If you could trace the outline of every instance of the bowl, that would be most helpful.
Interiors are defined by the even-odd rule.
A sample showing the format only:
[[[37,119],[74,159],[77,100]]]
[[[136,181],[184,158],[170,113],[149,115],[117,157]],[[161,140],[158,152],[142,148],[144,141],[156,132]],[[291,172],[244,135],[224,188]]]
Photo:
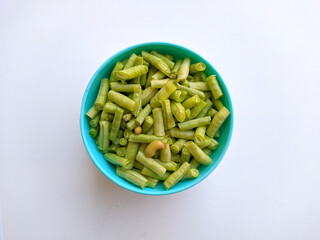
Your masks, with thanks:
[[[164,195],[176,193],[187,189],[197,184],[203,180],[218,166],[225,154],[229,145],[232,134],[233,124],[233,111],[230,96],[226,86],[221,77],[211,64],[198,54],[184,47],[175,44],[162,42],[150,42],[135,45],[122,50],[115,54],[103,63],[95,73],[89,82],[84,93],[82,101],[80,120],[80,124],[81,132],[84,144],[92,160],[101,172],[112,181],[125,189],[142,194],[153,195]],[[113,68],[117,61],[121,61],[128,57],[133,53],[140,54],[142,50],[147,51],[155,50],[161,53],[167,53],[172,55],[176,61],[176,59],[182,59],[185,57],[191,57],[192,63],[197,62],[204,62],[207,67],[205,71],[209,75],[216,74],[218,80],[221,88],[224,94],[222,101],[231,114],[222,126],[221,129],[221,135],[218,141],[220,145],[218,149],[214,151],[211,157],[213,161],[211,165],[198,167],[200,174],[198,178],[179,182],[170,189],[165,191],[163,184],[158,184],[156,188],[152,189],[147,187],[143,190],[141,188],[130,183],[116,175],[115,170],[115,166],[106,161],[103,157],[103,155],[98,149],[93,138],[89,134],[90,127],[88,119],[86,119],[85,113],[92,107],[96,98],[98,92],[101,78],[109,77]]]

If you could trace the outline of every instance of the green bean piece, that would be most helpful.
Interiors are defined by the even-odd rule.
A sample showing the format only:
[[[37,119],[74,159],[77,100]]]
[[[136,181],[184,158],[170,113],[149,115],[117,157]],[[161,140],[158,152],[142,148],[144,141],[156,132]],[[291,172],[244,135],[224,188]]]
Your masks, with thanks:
[[[165,174],[166,170],[166,168],[162,166],[156,161],[153,158],[149,158],[144,155],[144,153],[140,152],[138,152],[136,156],[136,160],[143,164],[143,165],[151,170],[161,177]]]
[[[125,123],[124,119],[121,120],[120,128],[124,130],[126,129],[126,121]]]
[[[124,64],[120,63],[122,62],[117,62],[113,70],[112,71],[111,75],[110,76],[110,83],[115,82],[119,81],[115,78],[115,72],[122,70],[124,68]]]
[[[190,168],[190,164],[188,162],[184,162],[179,168],[179,169],[172,173],[163,183],[167,191],[169,189],[177,183],[187,172]]]
[[[171,79],[175,79],[177,78],[177,74],[179,70],[182,63],[182,60],[180,59],[178,60],[177,60],[171,72],[170,77]]]
[[[214,106],[219,110],[217,111],[221,110],[224,106],[224,105],[220,99],[216,100],[212,97],[212,99]]]
[[[176,126],[176,124],[172,114],[170,103],[170,100],[166,99],[168,100],[165,100],[161,101],[161,103],[164,115],[164,122],[165,130],[170,129]]]
[[[156,67],[152,66],[151,67],[148,72],[147,80],[145,86],[146,88],[151,86],[149,85],[151,84],[150,81],[151,81],[154,74],[158,71]]]
[[[200,72],[201,81],[205,82],[208,76],[207,75],[203,70],[202,72]]]
[[[208,146],[207,144],[207,148],[211,150],[216,150],[219,146],[219,141],[218,143],[215,139],[211,138],[210,138],[206,136],[206,140],[207,138],[209,142],[210,142]]]
[[[103,109],[100,120],[103,121],[112,121],[114,117],[114,115],[109,113],[106,113]]]
[[[142,106],[144,106],[149,103],[152,98],[157,94],[158,90],[151,87],[149,87],[145,89],[142,94]]]
[[[127,80],[129,80],[140,76],[147,73],[148,71],[148,67],[143,65],[139,65],[137,66],[136,66],[122,70],[115,72],[115,77],[123,82]]]
[[[116,152],[116,151],[119,147],[120,146],[112,143],[109,147],[108,149],[107,147],[107,152],[117,153]]]
[[[153,126],[154,122],[153,117],[149,116],[147,116],[144,121],[142,125],[142,133],[144,134],[149,131],[152,126]]]
[[[154,122],[154,132],[156,136],[165,136],[164,123],[162,109],[160,108],[155,108],[151,111],[153,112]]]
[[[90,118],[91,119],[92,119],[101,111],[96,110],[96,109],[94,106],[92,107],[87,111],[86,116]]]
[[[210,108],[207,113],[208,116],[214,117],[218,112],[218,111],[212,108]]]
[[[97,109],[95,110],[101,111],[107,100],[107,94],[109,90],[109,79],[107,78],[103,78],[101,81],[99,91],[96,100],[94,104],[94,107]]]
[[[150,131],[147,131],[146,135],[154,135],[154,128],[152,127],[148,130]]]
[[[144,165],[137,161],[134,161],[133,167],[137,169],[142,170],[144,167]]]
[[[210,89],[207,82],[190,82],[190,88],[193,88],[198,90],[201,91],[205,92],[206,91],[210,91]]]
[[[188,130],[202,126],[209,125],[211,121],[211,117],[207,116],[208,117],[199,118],[191,120],[181,123],[178,124],[179,129],[185,131],[183,130]]]
[[[90,127],[93,127],[94,128],[98,126],[101,116],[101,113],[98,113],[92,120],[91,119],[89,123]]]
[[[128,168],[129,164],[129,160],[125,158],[119,156],[113,153],[105,153],[104,155],[104,159],[116,165],[121,166],[126,169]]]
[[[198,177],[200,173],[198,169],[194,168],[190,168],[181,180],[192,179],[194,179]]]
[[[195,132],[194,142],[197,144],[199,144],[204,140],[205,136],[205,134],[207,126],[201,126],[197,128]]]
[[[151,87],[154,88],[161,88],[166,84],[169,79],[162,79],[160,80],[151,80]]]
[[[166,75],[160,71],[158,71],[152,76],[151,81],[154,80],[160,80],[164,79]]]
[[[142,92],[141,87],[142,86],[138,85],[140,87],[135,87],[133,97],[133,101],[137,103],[137,106],[135,110],[133,111],[132,112],[133,115],[137,117],[141,110],[142,102]]]
[[[119,93],[112,90],[110,90],[108,94],[109,99],[112,101],[113,101],[120,106],[129,109],[130,111],[134,111],[137,107],[137,103],[135,102],[131,99],[124,95]]]
[[[186,109],[189,109],[197,105],[201,100],[199,96],[197,95],[195,95],[182,102],[182,106]]]
[[[159,181],[158,179],[150,178],[151,177],[146,177],[148,180],[148,185],[147,186],[154,189],[157,185]]]
[[[204,93],[198,90],[194,89],[184,86],[183,86],[179,84],[177,84],[177,88],[180,90],[186,91],[189,95],[194,96],[192,95],[197,95],[202,99],[204,99]]]
[[[230,113],[227,108],[223,107],[222,108],[213,118],[208,128],[207,129],[206,133],[210,138],[214,138],[213,137],[218,129],[220,128],[223,123],[227,118],[230,114]]]
[[[146,61],[147,61],[154,66],[159,70],[165,74],[165,75],[170,76],[171,71],[169,66],[161,59],[155,56],[144,51],[142,51],[142,55]]]
[[[115,143],[118,133],[120,129],[120,126],[123,114],[123,109],[119,108],[118,108],[115,113],[115,115],[112,124],[109,137],[110,140]]]
[[[124,134],[124,136],[127,140],[132,133],[133,135],[133,132],[128,129],[125,129]]]
[[[201,165],[200,164],[196,159],[192,159],[190,162],[190,166],[191,170],[193,168],[197,168]]]
[[[141,143],[139,146],[138,152],[143,152],[144,154],[146,147],[149,145],[146,143]]]
[[[115,113],[117,108],[118,108],[120,107],[116,104],[109,102],[107,102],[104,106],[103,111],[107,112],[105,113],[109,113],[114,114]]]
[[[174,59],[172,55],[168,54],[164,55],[170,60],[173,61],[173,59]]]
[[[123,120],[127,122],[131,120],[132,116],[132,114],[128,113],[123,115]]]
[[[194,73],[204,71],[206,69],[206,65],[202,62],[197,62],[199,63],[195,63],[190,65],[190,73]]]
[[[128,60],[124,66],[123,70],[124,69],[127,69],[132,67],[136,64],[135,63],[137,56],[136,54],[132,53]]]
[[[125,158],[129,160],[129,164],[128,169],[130,169],[134,166],[135,158],[136,160],[136,155],[138,151],[139,147],[139,143],[133,142],[129,142],[127,146]]]
[[[212,139],[206,136],[205,137],[200,143],[196,143],[197,146],[201,149],[203,149],[207,147],[211,142],[210,140]]]
[[[126,125],[127,129],[131,131],[137,127],[138,126],[139,126],[137,122],[136,123],[136,118],[131,119],[128,123],[127,121]]]
[[[212,163],[212,159],[201,150],[194,142],[190,141],[185,145],[186,148],[195,159],[200,163],[206,166],[211,164]]]
[[[100,129],[97,144],[98,149],[103,152],[106,152],[109,147],[109,124],[111,124],[107,121],[100,121],[99,123]]]
[[[214,136],[214,138],[220,138],[220,129],[218,129]]]
[[[201,150],[209,156],[214,152],[210,149],[206,147],[207,148],[205,148]]]
[[[178,163],[180,163],[181,159],[181,156],[178,154],[172,154],[171,157],[171,161]]]
[[[217,80],[216,75],[213,75],[209,76],[206,80],[206,81],[208,84],[209,88],[210,88],[214,98],[216,100],[223,96],[223,93],[221,89]]]
[[[120,167],[117,167],[116,172],[116,173],[119,177],[123,178],[128,181],[135,185],[140,186],[143,190],[149,184],[149,180],[139,173],[133,170],[125,170]]]
[[[193,77],[193,82],[201,82],[202,80],[201,79],[200,72],[196,72]]]
[[[185,110],[185,109],[181,103],[173,102],[171,104],[171,109],[173,114],[179,123],[180,122],[184,122],[186,117]]]
[[[156,94],[151,100],[150,103],[152,108],[160,107],[160,101],[168,99],[173,92],[177,89],[176,85],[171,81],[168,81]]]
[[[121,146],[127,146],[128,142],[128,141],[125,137],[121,137],[123,138],[120,138],[119,143]]]
[[[140,76],[140,82],[141,86],[145,86],[147,81],[147,74],[142,74],[144,75]]]
[[[159,163],[159,164],[167,169],[167,171],[176,171],[178,169],[179,165],[180,164],[176,164],[178,163],[172,161],[166,162],[160,161],[162,160],[155,159],[155,161]]]
[[[171,173],[167,172],[161,177],[151,170],[149,168],[145,167],[141,170],[141,174],[146,175],[144,176],[152,177],[152,178],[164,181],[165,180],[171,175],[169,174]]]
[[[177,82],[179,82],[186,79],[189,74],[189,70],[191,61],[191,59],[187,57],[188,58],[184,58],[184,60],[183,60],[178,72],[177,77]]]
[[[173,68],[175,64],[174,63],[174,62],[169,59],[165,56],[161,54],[160,54],[154,50],[150,52],[151,54],[163,60],[169,67],[171,69]]]
[[[120,147],[116,150],[116,154],[121,157],[125,157],[126,153],[126,147]]]
[[[119,141],[121,137],[122,139],[124,132],[124,130],[123,129],[119,129],[117,137],[119,138]]]
[[[133,134],[129,136],[129,142],[146,143],[150,143],[156,140],[164,141],[165,142],[167,141],[165,137],[153,136],[154,135],[141,134],[137,135]]]
[[[211,108],[213,103],[212,102],[210,99],[206,99],[206,104],[205,106],[201,111],[196,117],[197,118],[201,118],[207,116],[208,114],[209,109]]]
[[[89,131],[90,136],[94,138],[98,135],[99,129],[99,125],[96,127],[91,127]]]
[[[190,119],[192,119],[196,118],[205,107],[206,106],[206,102],[202,101],[200,101],[200,103],[192,108],[190,110]]]
[[[164,144],[164,148],[162,150],[161,148],[160,155],[160,161],[163,162],[170,162],[171,160],[171,152],[169,144]]]
[[[118,92],[134,92],[134,87],[138,87],[141,85],[137,84],[122,84],[118,82],[112,82],[114,83],[110,83],[110,89],[115,91]]]
[[[210,92],[206,91],[207,92],[203,92],[205,96],[205,99],[208,99],[212,97],[212,94],[210,90]]]
[[[187,147],[184,147],[181,152],[181,155],[180,164],[183,164],[185,162],[189,162],[191,158],[191,154],[190,153],[186,148]]]
[[[187,139],[188,140],[193,140],[194,138],[194,131],[183,131],[177,128],[173,128],[169,130],[167,130],[167,135],[171,137]]]
[[[152,109],[150,105],[151,104],[147,104],[144,108],[138,115],[135,121],[137,122],[135,123],[139,126],[142,125],[145,120],[146,117],[151,113]]]
[[[143,60],[144,62],[143,57],[136,57],[135,64],[135,66],[144,65],[143,62]],[[140,83],[140,79],[142,75],[140,76],[139,76],[133,79],[133,83],[141,84]],[[143,75],[145,75],[144,73]]]
[[[187,92],[185,91],[175,90],[171,96],[170,95],[170,99],[171,99],[179,103],[181,103],[186,98],[187,94]]]
[[[185,110],[185,118],[186,120],[190,120],[190,117],[191,113],[190,109],[186,109],[188,110]]]
[[[181,85],[189,88],[190,86],[189,80],[186,79],[181,81],[180,82]]]
[[[174,154],[178,154],[186,143],[187,143],[187,140],[185,139],[181,139],[183,138],[179,139],[173,144],[172,144],[170,148],[172,153]]]

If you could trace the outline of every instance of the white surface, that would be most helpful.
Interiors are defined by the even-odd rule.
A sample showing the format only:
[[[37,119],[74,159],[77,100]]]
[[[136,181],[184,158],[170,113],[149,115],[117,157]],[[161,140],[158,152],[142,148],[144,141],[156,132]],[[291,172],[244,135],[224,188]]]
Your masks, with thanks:
[[[95,1],[95,5],[87,1],[17,1],[1,0],[0,5],[0,125],[0,189],[4,240],[99,239],[211,239],[219,240],[240,239],[320,239],[320,194],[319,190],[320,97],[320,66],[319,1],[229,1],[117,1]],[[148,41],[166,41],[183,45],[201,54],[214,65],[224,79],[231,93],[235,112],[234,134],[229,150],[221,163],[211,176],[194,188],[172,196],[152,197],[132,193],[117,186],[100,173],[88,156],[82,142],[79,126],[80,104],[86,85],[97,68],[114,53],[130,45]]]

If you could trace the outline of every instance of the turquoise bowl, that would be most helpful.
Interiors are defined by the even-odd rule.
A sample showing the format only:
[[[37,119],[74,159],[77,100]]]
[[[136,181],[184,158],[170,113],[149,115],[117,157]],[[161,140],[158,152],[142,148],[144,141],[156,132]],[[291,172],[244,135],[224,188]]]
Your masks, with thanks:
[[[197,184],[207,177],[218,165],[221,161],[225,154],[229,145],[231,139],[233,127],[233,109],[229,93],[226,86],[221,77],[209,62],[208,62],[198,54],[184,47],[175,44],[162,42],[150,42],[132,46],[120,51],[111,57],[100,66],[91,79],[84,93],[82,101],[80,120],[80,124],[81,132],[84,144],[92,160],[101,172],[112,181],[125,189],[135,192],[148,195],[165,195],[179,192],[187,189]],[[109,77],[112,70],[117,61],[121,61],[127,58],[133,53],[140,54],[142,50],[147,51],[155,50],[161,53],[167,53],[172,55],[176,61],[176,59],[182,59],[186,57],[191,57],[192,63],[197,62],[203,62],[207,65],[206,72],[209,75],[216,74],[219,82],[224,94],[222,101],[231,114],[221,128],[221,136],[218,140],[220,144],[219,148],[213,152],[212,157],[213,163],[208,166],[199,166],[200,175],[197,179],[187,180],[178,183],[170,189],[166,191],[162,183],[154,189],[146,187],[143,191],[141,188],[134,185],[119,177],[115,173],[115,166],[104,160],[103,155],[98,149],[93,138],[89,134],[89,121],[86,119],[85,114],[93,105],[97,95],[101,78]]]

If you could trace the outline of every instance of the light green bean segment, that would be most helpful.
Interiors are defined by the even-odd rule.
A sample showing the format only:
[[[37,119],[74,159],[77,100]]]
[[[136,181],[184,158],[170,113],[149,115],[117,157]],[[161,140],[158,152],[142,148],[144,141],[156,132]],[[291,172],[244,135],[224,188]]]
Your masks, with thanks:
[[[186,120],[190,120],[190,117],[191,113],[190,109],[186,109],[188,110],[185,110],[185,118]]]
[[[90,119],[94,119],[92,118],[96,117],[96,115],[101,111],[96,110],[96,109],[94,106],[92,107],[87,111],[86,116],[90,118]]]
[[[124,95],[119,93],[112,90],[110,90],[108,94],[108,98],[112,101],[119,105],[120,106],[129,109],[130,111],[134,111],[137,107],[137,103],[135,102],[131,99]]]
[[[119,106],[113,103],[109,102],[107,102],[104,106],[103,111],[107,112],[105,113],[109,113],[114,114],[115,113],[117,108],[119,108]]]
[[[179,166],[180,165],[175,162],[171,161],[167,162],[163,162],[160,160],[155,159],[159,164],[167,169],[167,171],[176,171],[178,168]]]
[[[119,147],[120,146],[112,143],[113,144],[109,145],[109,149],[108,147],[107,152],[116,153],[116,151]]]
[[[174,63],[174,62],[169,59],[165,56],[156,52],[155,50],[154,50],[150,52],[151,54],[163,60],[169,67],[171,69],[173,68],[175,64]]]
[[[170,100],[171,99],[179,103],[183,102],[187,95],[187,92],[185,91],[175,90],[177,91],[174,91],[172,95],[170,96]]]
[[[195,63],[190,65],[190,73],[194,73],[204,71],[206,69],[206,65],[202,62],[197,62],[199,63]]]
[[[213,152],[213,150],[212,150],[207,147],[201,150],[209,156],[211,156],[211,155]]]
[[[185,145],[186,148],[195,159],[202,164],[206,166],[211,164],[212,163],[212,159],[201,150],[194,142],[190,141]]]
[[[129,160],[125,158],[119,156],[113,153],[105,153],[104,155],[104,159],[116,165],[122,166],[123,168],[127,169],[129,166]]]
[[[207,82],[190,82],[190,88],[193,88],[198,90],[201,91],[205,92],[206,91],[210,91],[210,89]]]
[[[172,79],[176,79],[177,78],[177,74],[179,70],[182,63],[182,60],[180,59],[178,60],[177,60],[171,72],[170,78]]]
[[[191,158],[191,155],[188,150],[184,147],[181,152],[181,155],[180,164],[183,164],[185,162],[189,162]]]
[[[109,139],[113,142],[116,140],[120,127],[121,122],[124,110],[120,108],[118,108],[115,113],[115,115],[112,124],[111,128],[110,133]]]
[[[151,87],[154,88],[161,88],[166,84],[169,79],[162,79],[160,80],[151,80]]]
[[[127,122],[131,120],[132,116],[132,114],[128,113],[129,114],[124,114],[123,116],[123,120]]]
[[[171,161],[171,152],[170,145],[168,144],[164,144],[164,148],[160,151],[160,161],[163,162],[167,162]]]
[[[153,125],[154,123],[153,117],[149,116],[147,116],[144,121],[142,125],[142,133],[144,134],[148,132]]]
[[[96,110],[101,111],[107,100],[107,97],[109,89],[109,79],[107,78],[103,78],[101,81],[99,91],[95,102],[94,104],[94,108],[95,106]]]
[[[189,142],[185,139],[179,139],[173,144],[172,144],[170,148],[172,153],[174,154],[178,154],[186,143]]]
[[[151,81],[152,83],[152,80],[160,80],[164,79],[166,75],[160,71],[158,71],[152,76]]]
[[[218,112],[218,111],[212,108],[210,108],[207,113],[208,116],[214,117]]]
[[[171,173],[167,172],[161,177],[151,170],[146,167],[145,167],[141,170],[141,174],[146,175],[144,176],[152,177],[152,178],[164,181],[165,180],[171,175],[169,174]]]
[[[125,64],[123,69],[127,69],[133,67],[135,64],[135,60],[136,62],[137,55],[133,53],[132,55],[131,53],[131,55]]]
[[[198,177],[200,173],[198,169],[194,168],[190,168],[181,180],[192,179],[194,179]]]
[[[179,169],[172,173],[163,183],[167,191],[169,189],[177,183],[187,172],[190,168],[190,164],[186,162],[184,162],[179,168]]]
[[[133,132],[128,129],[125,129],[124,134],[124,136],[127,140],[132,133],[133,135]]]
[[[97,139],[97,146],[100,151],[105,152],[106,152],[109,145],[109,122],[107,121],[100,121],[99,124],[100,128],[99,135]]]
[[[144,51],[142,51],[142,55],[146,61],[147,61],[154,66],[159,70],[169,77],[171,72],[170,67],[161,59],[155,56]]]
[[[112,121],[114,117],[114,115],[106,112],[104,109],[101,114],[101,119],[99,120],[104,121]]]
[[[219,141],[218,143],[215,139],[211,138],[210,138],[206,136],[206,140],[207,138],[209,142],[209,145],[207,145],[207,149],[208,148],[211,150],[216,150],[219,146]]]
[[[210,140],[212,139],[206,136],[205,137],[205,138],[199,143],[196,142],[196,145],[201,149],[203,149],[208,146],[211,142]]]
[[[138,151],[139,145],[139,143],[133,142],[129,142],[127,146],[125,158],[129,160],[129,164],[128,169],[131,169],[133,166],[135,161],[136,155]]]
[[[116,174],[122,178],[123,178],[132,183],[135,185],[140,186],[143,190],[149,184],[149,180],[139,173],[133,170],[125,170],[120,167],[117,167],[116,172]]]
[[[181,123],[178,124],[179,129],[185,131],[183,130],[188,130],[202,126],[209,125],[211,121],[211,117],[207,116],[208,117],[199,118],[191,120]]]
[[[181,159],[181,156],[178,154],[172,154],[171,157],[171,161],[173,161],[177,163],[180,163]]]
[[[127,129],[131,131],[137,127],[138,126],[139,126],[137,122],[136,123],[136,118],[131,119],[128,123],[127,121],[126,125]]]
[[[192,159],[190,162],[190,168],[197,168],[201,165],[200,164],[196,159]]]
[[[205,99],[204,93],[198,90],[194,89],[178,84],[177,83],[177,88],[180,90],[186,91],[189,95],[193,96],[194,95],[198,95],[201,99]]]
[[[125,157],[126,153],[126,147],[120,147],[116,150],[116,154],[121,157]]]
[[[94,138],[97,137],[99,130],[99,124],[98,126],[94,128],[92,126],[89,131],[90,136]]]
[[[135,87],[133,97],[133,101],[136,102],[137,106],[135,110],[132,113],[133,115],[137,117],[141,110],[142,104],[142,92],[140,84],[138,89],[138,87]]]
[[[212,99],[214,106],[219,110],[217,111],[221,110],[224,106],[224,105],[220,99],[216,100],[212,97]]]
[[[166,168],[162,166],[156,161],[152,158],[149,158],[144,155],[144,153],[140,152],[138,152],[136,158],[136,160],[143,164],[143,165],[151,170],[161,177],[165,174],[166,170]]]
[[[182,102],[182,106],[186,109],[189,109],[197,105],[201,100],[199,96],[197,95],[195,95]]]
[[[148,86],[149,88],[151,83],[150,81],[152,80],[152,76],[158,71],[157,68],[156,68],[153,66],[152,65],[150,69],[149,69],[147,78],[145,86],[147,88]]]
[[[128,141],[125,137],[121,137],[123,138],[120,138],[119,143],[121,146],[127,146]]]
[[[165,136],[164,123],[162,109],[160,108],[155,108],[151,111],[153,112],[154,124],[154,132],[156,136]]]
[[[118,81],[115,76],[115,72],[122,70],[124,67],[124,66],[121,62],[117,62],[110,76],[110,83],[115,82],[117,82]]]
[[[200,101],[200,103],[192,108],[190,110],[190,119],[192,119],[196,118],[205,107],[206,106],[206,102],[202,101]]]
[[[160,107],[160,101],[168,99],[173,92],[177,89],[176,85],[171,81],[167,81],[167,82],[156,94],[151,100],[150,103],[152,108]]]
[[[163,137],[151,135],[143,134],[135,135],[137,134],[131,134],[129,138],[129,142],[133,142],[142,143],[150,143],[154,141],[159,140],[165,142],[167,141],[165,137],[163,135]]]
[[[148,185],[147,186],[154,189],[157,185],[159,181],[158,179],[150,178],[151,177],[146,177],[148,180]]]
[[[125,69],[115,72],[115,77],[123,82],[127,80],[129,80],[138,77],[147,73],[148,71],[148,67],[144,65],[140,65]]]
[[[210,99],[206,99],[206,104],[205,106],[201,111],[196,117],[197,118],[201,118],[206,116],[209,114],[207,114],[209,110],[212,106],[213,103],[212,102]]]
[[[143,57],[136,57],[135,64],[135,66],[144,65],[143,62],[144,62]],[[137,77],[132,80],[133,83],[140,84],[140,79],[142,75],[141,75]],[[144,73],[143,75],[145,75]]]
[[[207,129],[206,133],[209,137],[213,138],[213,137],[218,129],[220,128],[223,123],[227,118],[230,114],[230,112],[224,107],[222,107],[220,111],[214,116],[208,128]]]
[[[194,138],[194,136],[195,132],[193,131],[183,131],[177,128],[171,128],[173,129],[167,130],[167,132],[168,136],[177,138],[181,138],[189,140],[193,140]]]
[[[204,139],[205,138],[205,134],[207,126],[201,126],[197,128],[195,132],[195,136],[194,141],[196,144],[200,144]]]
[[[112,82],[114,83],[110,83],[110,89],[115,91],[118,92],[132,92],[134,91],[134,87],[138,87],[141,85],[137,84],[122,84],[118,82]]]
[[[168,100],[161,101],[161,103],[164,115],[164,122],[165,130],[170,129],[176,126],[176,124],[172,114],[170,103],[170,100],[166,99]]]
[[[181,103],[173,102],[171,104],[171,109],[174,116],[178,122],[184,122],[186,117],[185,110],[185,109]]]
[[[93,127],[94,128],[98,126],[101,116],[101,113],[98,113],[92,120],[91,119],[89,123],[90,127]]]
[[[214,99],[216,100],[223,96],[223,93],[221,89],[217,80],[216,75],[213,75],[209,76],[206,80],[206,81],[208,84],[208,85],[212,92]]]
[[[145,89],[142,94],[142,106],[144,106],[149,103],[152,98],[157,94],[158,90],[151,87],[149,87]]]
[[[191,59],[187,57],[188,58],[184,58],[184,60],[183,60],[178,72],[177,77],[177,82],[179,82],[186,79],[187,78],[189,74],[189,70],[191,61]]]
[[[151,113],[152,109],[150,105],[151,104],[147,104],[144,108],[138,115],[136,119],[136,123],[138,126],[142,125],[142,124],[147,116]]]

